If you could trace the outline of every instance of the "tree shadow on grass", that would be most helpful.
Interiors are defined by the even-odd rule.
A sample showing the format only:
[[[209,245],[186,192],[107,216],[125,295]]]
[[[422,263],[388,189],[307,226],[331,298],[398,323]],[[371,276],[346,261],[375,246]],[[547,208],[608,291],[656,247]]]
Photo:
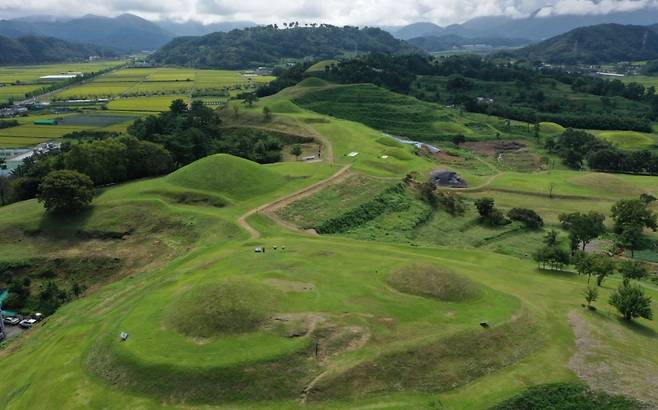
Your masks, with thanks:
[[[629,321],[624,319],[620,317],[617,320],[621,326],[625,327],[625,328],[630,330],[643,336],[651,338],[658,339],[658,332],[654,329],[636,321]]]
[[[89,206],[76,213],[69,214],[63,213],[59,213],[45,212],[36,228],[26,233],[33,235],[43,236],[56,239],[69,238],[80,235],[86,222],[90,219],[94,212],[94,207]]]

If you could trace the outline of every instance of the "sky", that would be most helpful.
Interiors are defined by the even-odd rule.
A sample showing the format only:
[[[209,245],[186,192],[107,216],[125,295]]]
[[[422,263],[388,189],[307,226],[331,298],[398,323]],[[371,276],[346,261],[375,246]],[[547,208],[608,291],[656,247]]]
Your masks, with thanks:
[[[221,21],[251,21],[261,24],[280,23],[286,21],[298,21],[302,23],[327,23],[339,25],[402,25],[420,21],[429,21],[441,25],[460,23],[475,17],[504,15],[512,17],[524,17],[535,12],[542,16],[566,14],[605,14],[615,11],[631,11],[649,7],[658,8],[658,0],[249,0],[245,1],[227,0],[0,0],[0,18],[13,18],[31,15],[76,16],[87,14],[113,16],[125,13],[132,13],[151,20],[161,20],[166,19],[179,21],[194,20],[206,23]]]

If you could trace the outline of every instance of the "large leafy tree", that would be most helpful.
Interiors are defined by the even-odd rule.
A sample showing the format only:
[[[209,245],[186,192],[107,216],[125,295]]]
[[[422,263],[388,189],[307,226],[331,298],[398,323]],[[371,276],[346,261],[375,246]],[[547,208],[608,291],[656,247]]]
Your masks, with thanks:
[[[583,252],[587,245],[594,239],[606,232],[604,224],[605,216],[597,212],[591,211],[587,213],[578,212],[567,214],[563,214],[559,215],[559,219],[562,226],[569,234],[572,240],[572,244],[576,246],[582,246]]]
[[[634,251],[642,247],[644,242],[643,229],[648,228],[654,231],[658,230],[658,219],[656,214],[649,209],[649,203],[645,198],[639,199],[627,199],[616,202],[612,209],[612,215],[614,222],[614,231],[618,236],[619,241],[622,246],[631,250],[631,254],[634,258]]]
[[[68,170],[60,170],[58,171],[53,171],[46,176],[39,186],[37,197],[39,201],[43,203],[45,208],[49,211],[70,213],[79,211],[86,206],[91,203],[94,195],[94,185],[91,179],[87,176],[76,171]]]
[[[651,307],[651,297],[645,296],[643,288],[638,285],[622,284],[611,296],[609,300],[610,305],[614,306],[625,319],[630,321],[635,318],[640,317],[651,320],[653,317],[653,313]]]

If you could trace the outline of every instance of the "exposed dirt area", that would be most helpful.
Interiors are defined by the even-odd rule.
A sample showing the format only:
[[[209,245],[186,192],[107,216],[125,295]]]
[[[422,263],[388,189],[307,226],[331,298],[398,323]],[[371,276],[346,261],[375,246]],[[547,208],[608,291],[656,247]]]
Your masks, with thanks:
[[[467,142],[461,145],[477,154],[496,161],[498,165],[518,171],[530,171],[541,170],[544,166],[539,156],[529,152],[527,145],[521,142],[520,141],[489,141]]]
[[[648,403],[652,406],[658,406],[658,369],[650,363],[637,359],[633,360],[626,357],[620,357],[612,351],[611,347],[606,344],[598,334],[596,329],[576,311],[569,312],[568,318],[576,339],[576,350],[566,366],[571,370],[591,388],[595,390],[600,390],[610,393],[629,396]],[[615,339],[623,339],[623,332],[618,332],[606,330],[606,336]]]
[[[515,141],[500,141],[494,140],[492,141],[488,141],[466,142],[461,145],[462,147],[473,151],[478,154],[492,158],[496,158],[500,152],[501,153],[518,152],[518,151],[527,150],[527,146],[521,142]]]

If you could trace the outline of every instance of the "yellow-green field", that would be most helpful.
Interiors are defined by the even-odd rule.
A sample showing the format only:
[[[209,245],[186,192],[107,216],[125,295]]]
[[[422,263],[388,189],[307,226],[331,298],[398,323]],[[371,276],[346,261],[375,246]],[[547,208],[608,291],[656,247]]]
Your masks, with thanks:
[[[656,148],[658,147],[658,135],[631,131],[601,131],[596,133],[597,136],[611,143],[621,149],[628,150],[638,150]]]
[[[185,94],[193,92],[216,91],[226,89],[253,89],[258,84],[271,81],[274,77],[268,76],[246,76],[237,71],[217,70],[202,70],[182,68],[130,68],[115,71],[97,78],[90,82],[64,90],[56,95],[57,99],[68,98],[109,98],[119,96],[127,96],[136,97],[166,94]]]

